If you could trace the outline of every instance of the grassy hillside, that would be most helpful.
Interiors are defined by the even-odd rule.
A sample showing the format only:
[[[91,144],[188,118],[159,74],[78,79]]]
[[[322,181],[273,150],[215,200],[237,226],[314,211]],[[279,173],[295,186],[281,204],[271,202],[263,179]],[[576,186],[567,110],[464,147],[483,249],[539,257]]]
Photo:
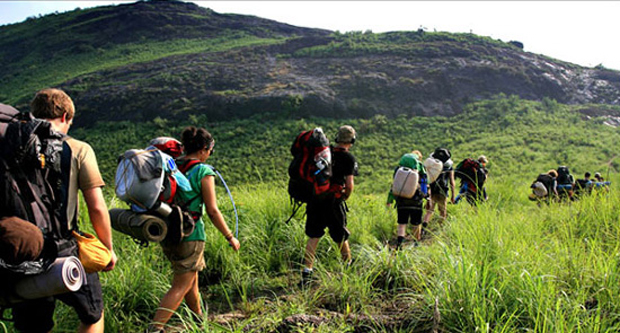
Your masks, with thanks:
[[[498,95],[498,99],[471,104],[462,116],[450,118],[411,118],[334,121],[325,119],[289,120],[267,117],[215,124],[201,118],[189,119],[188,123],[206,126],[216,136],[216,152],[211,162],[222,171],[233,191],[239,213],[239,237],[243,247],[238,254],[230,250],[222,236],[207,222],[206,270],[200,274],[203,298],[210,308],[204,327],[193,321],[184,305],[172,322],[171,332],[504,332],[615,332],[620,329],[619,276],[620,200],[617,194],[618,162],[606,163],[616,155],[619,130],[602,124],[603,118],[586,119],[572,108],[549,100],[538,103]],[[342,266],[334,243],[326,237],[319,245],[317,269],[318,281],[310,290],[300,290],[297,286],[305,241],[302,212],[290,224],[283,224],[291,212],[285,187],[288,147],[295,133],[320,124],[331,135],[342,121],[353,125],[360,131],[353,151],[361,165],[355,193],[348,204],[354,265]],[[449,205],[449,219],[442,224],[435,218],[420,247],[407,246],[401,252],[393,252],[388,246],[396,238],[396,212],[384,207],[391,171],[401,154],[418,147],[426,154],[437,146],[451,147],[455,160],[484,153],[490,158],[489,201],[476,209],[466,204]],[[126,236],[115,232],[115,243],[120,260],[115,271],[102,275],[106,306],[106,332],[135,332],[144,330],[170,283],[171,270],[157,244],[142,249]],[[610,164],[611,193],[600,193],[572,203],[539,207],[527,199],[530,183],[537,174],[560,164],[569,165],[578,178],[585,171],[606,173]],[[185,124],[175,124],[159,119],[150,124],[100,124],[93,130],[75,130],[72,135],[87,140],[94,146],[110,186],[116,156],[129,147],[142,147],[152,136],[177,134]],[[59,331],[71,331],[76,321],[75,315],[63,306],[56,317]],[[223,189],[218,189],[220,207],[232,227],[233,211]],[[110,194],[106,195],[110,208],[125,206]]]
[[[158,61],[167,57],[188,54],[221,52],[236,48],[277,43],[295,34],[326,34],[323,30],[300,28],[256,17],[239,15],[222,15],[192,3],[179,1],[155,0],[115,6],[104,6],[87,9],[78,8],[69,12],[28,19],[24,22],[0,27],[0,58],[6,66],[0,76],[0,101],[14,105],[29,102],[32,92],[50,86],[59,86],[88,74],[99,73],[133,64]],[[79,92],[86,88],[94,76],[70,83],[70,92]]]
[[[419,148],[426,156],[438,146],[445,146],[453,152],[455,162],[482,154],[489,156],[493,179],[514,175],[525,178],[527,182],[539,173],[562,164],[568,165],[575,174],[580,176],[586,171],[608,172],[608,162],[617,155],[618,129],[603,124],[605,117],[586,118],[579,110],[583,107],[561,105],[552,100],[537,102],[522,100],[514,96],[499,95],[494,99],[466,105],[463,115],[451,117],[400,117],[392,119],[379,115],[369,119],[347,119],[339,120],[316,118],[292,120],[268,113],[246,119],[226,122],[210,122],[206,116],[192,116],[185,122],[175,122],[160,118],[147,123],[113,122],[97,124],[93,129],[73,129],[70,135],[89,141],[95,148],[107,183],[113,183],[117,157],[129,148],[144,148],[150,139],[159,136],[179,136],[183,128],[189,124],[206,127],[216,138],[216,154],[208,161],[221,171],[231,184],[251,184],[269,182],[284,184],[290,156],[289,151],[293,139],[299,132],[318,126],[324,129],[329,138],[333,138],[338,127],[347,122],[358,130],[358,140],[353,150],[360,164],[359,190],[369,194],[383,191],[395,164],[403,153]],[[610,170],[618,170],[620,161],[613,159]],[[618,112],[618,107],[600,106],[609,110],[604,113]]]

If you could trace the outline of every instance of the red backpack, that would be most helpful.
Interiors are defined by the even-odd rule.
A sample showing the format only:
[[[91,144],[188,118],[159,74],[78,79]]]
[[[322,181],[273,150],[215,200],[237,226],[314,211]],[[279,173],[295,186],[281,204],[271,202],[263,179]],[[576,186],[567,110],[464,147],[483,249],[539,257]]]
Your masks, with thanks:
[[[183,144],[179,140],[169,137],[157,137],[150,141],[149,145],[153,146],[157,148],[161,151],[167,154],[176,159],[181,156],[184,150]]]
[[[290,149],[293,159],[288,168],[289,178],[288,191],[291,199],[296,202],[306,203],[311,200],[313,196],[320,196],[329,192],[332,167],[331,154],[328,140],[321,128],[301,132],[295,139]]]
[[[484,171],[479,162],[471,158],[466,158],[458,164],[455,170],[455,177],[460,178],[462,182],[467,182],[474,186],[469,188],[469,190],[475,193],[478,189],[482,189],[484,185],[486,179],[486,175]]]
[[[172,157],[174,160],[181,156],[184,150],[183,144],[178,140],[171,137],[158,137],[151,140],[149,144]],[[165,178],[163,187],[164,189],[157,200],[168,203],[173,203],[176,194],[177,188],[177,182],[175,178],[171,176]],[[169,167],[172,169],[174,167]]]

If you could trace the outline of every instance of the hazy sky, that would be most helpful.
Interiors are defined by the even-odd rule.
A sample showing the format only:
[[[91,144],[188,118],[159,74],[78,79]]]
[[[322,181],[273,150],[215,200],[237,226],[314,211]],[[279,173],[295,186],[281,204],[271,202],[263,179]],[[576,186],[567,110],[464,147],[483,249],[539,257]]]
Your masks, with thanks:
[[[505,41],[515,40],[524,43],[524,50],[589,67],[601,64],[605,67],[620,70],[620,44],[617,39],[620,32],[620,1],[281,1],[191,1],[201,6],[210,8],[219,13],[232,13],[253,15],[297,26],[337,30],[341,32],[370,30],[374,32],[413,30],[423,27],[429,31],[468,32]],[[12,1],[0,0],[0,25],[21,22],[30,16],[72,10],[77,7],[86,8],[132,1]]]

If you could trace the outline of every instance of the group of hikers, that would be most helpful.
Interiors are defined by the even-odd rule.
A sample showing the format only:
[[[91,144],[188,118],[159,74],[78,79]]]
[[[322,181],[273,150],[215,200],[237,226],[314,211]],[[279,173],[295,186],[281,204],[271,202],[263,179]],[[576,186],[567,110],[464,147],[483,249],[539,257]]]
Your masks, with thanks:
[[[53,315],[57,299],[74,309],[79,317],[79,332],[104,332],[104,305],[98,273],[113,270],[118,260],[113,246],[111,216],[101,189],[105,185],[92,147],[87,143],[67,136],[75,115],[75,107],[71,98],[61,89],[49,88],[37,92],[30,104],[29,119],[13,120],[23,114],[8,105],[0,104],[0,111],[7,114],[16,113],[8,119],[3,118],[0,134],[3,146],[1,175],[4,195],[13,200],[4,205],[0,225],[0,245],[3,250],[0,259],[0,279],[8,287],[23,277],[21,269],[34,263],[49,269],[56,258],[73,256],[81,259],[85,256],[76,234],[85,235],[79,228],[79,195],[81,191],[93,230],[105,253],[103,265],[84,273],[84,283],[79,289],[33,299],[24,299],[8,304],[0,302],[0,308],[11,308],[14,327],[21,332],[50,332],[54,326]],[[162,298],[149,327],[148,332],[163,332],[168,321],[184,300],[198,321],[203,317],[197,274],[205,268],[204,252],[206,236],[202,215],[203,210],[234,251],[240,250],[240,243],[229,227],[217,206],[214,170],[204,162],[214,153],[215,139],[206,129],[189,126],[181,132],[180,144],[184,152],[165,164],[179,172],[187,186],[180,183],[175,201],[192,221],[192,228],[186,233],[183,222],[175,224],[168,221],[169,234],[178,236],[176,240],[164,240],[160,242],[164,254],[171,263],[173,275],[170,289]],[[356,142],[356,131],[352,126],[344,125],[337,130],[333,146],[318,129],[310,132],[323,135],[317,151],[320,159],[313,159],[313,174],[316,180],[323,176],[324,184],[313,184],[315,194],[322,185],[327,195],[311,195],[307,199],[305,233],[308,238],[306,245],[300,285],[305,287],[311,282],[317,246],[327,228],[331,238],[338,244],[344,262],[350,263],[352,259],[348,240],[350,233],[347,227],[347,201],[355,187],[354,177],[358,174],[358,163],[350,150]],[[416,184],[412,195],[389,193],[388,206],[395,202],[398,213],[398,247],[402,245],[408,223],[415,225],[414,236],[418,241],[436,206],[441,217],[446,219],[446,202],[456,203],[462,197],[472,204],[486,199],[477,177],[486,177],[486,159],[483,155],[477,160],[468,159],[460,164],[474,162],[476,171],[464,177],[460,193],[455,193],[455,172],[449,150],[440,147],[427,159],[435,163],[427,170],[418,150],[401,157],[399,166],[416,171]],[[140,208],[137,201],[127,210],[148,214],[161,214],[163,205]],[[33,152],[37,167],[31,168],[32,161],[22,158],[26,154],[19,149]],[[305,149],[295,142],[290,151],[298,152]],[[0,299],[12,293],[7,287],[0,294]],[[43,137],[39,128],[46,128],[51,135]],[[134,167],[145,167],[138,162]],[[47,214],[37,214],[40,209]],[[13,139],[17,148],[12,149]]]
[[[543,203],[570,201],[576,200],[585,195],[591,194],[595,191],[601,192],[605,192],[609,191],[610,182],[605,180],[598,171],[594,175],[594,179],[591,179],[591,172],[585,172],[583,178],[575,179],[567,166],[563,165],[556,169],[552,169],[539,175],[530,186],[532,193],[528,196],[531,201],[537,201],[539,205]]]
[[[32,207],[45,206],[61,232],[41,234],[51,223],[29,208],[5,206],[0,223],[0,273],[43,258],[80,257],[82,251],[73,234],[80,233],[78,193],[82,193],[93,229],[108,254],[102,267],[84,274],[86,283],[77,290],[34,299],[21,300],[10,305],[15,328],[23,332],[50,332],[54,325],[53,316],[56,299],[74,308],[80,321],[79,332],[104,332],[104,306],[98,271],[109,271],[115,268],[118,259],[113,248],[111,221],[112,210],[108,211],[102,190],[104,184],[93,149],[89,144],[67,136],[75,114],[75,107],[70,97],[61,89],[49,88],[37,92],[31,103],[31,115],[49,126],[51,134],[58,133],[59,148],[49,153],[51,143],[39,142],[35,155],[42,171],[55,163],[58,167],[55,173],[47,172],[35,179],[23,174],[27,169],[9,163],[7,148],[2,150],[2,169],[4,193],[15,190],[20,200],[31,196]],[[154,214],[167,220],[170,236],[160,242],[164,254],[171,264],[173,275],[170,288],[162,298],[147,332],[163,332],[173,314],[184,300],[198,321],[204,317],[197,274],[205,268],[204,252],[206,237],[203,211],[234,251],[240,250],[240,243],[229,227],[217,205],[215,186],[215,170],[205,163],[214,153],[215,139],[206,129],[189,126],[184,129],[175,151],[164,151],[163,167],[179,181],[175,200],[166,201],[183,213],[175,224],[161,192],[155,195],[162,202],[145,204],[129,194],[126,199],[133,214]],[[356,141],[356,130],[350,125],[339,126],[332,145],[319,127],[296,136],[291,149],[294,158],[289,167],[289,194],[299,203],[306,203],[305,233],[307,237],[299,286],[306,287],[313,281],[313,271],[318,243],[327,230],[332,240],[337,243],[343,260],[347,265],[352,262],[347,224],[348,200],[354,192],[358,166],[355,156],[350,152]],[[418,149],[401,156],[394,171],[386,205],[397,209],[397,232],[396,249],[401,250],[405,241],[409,223],[413,226],[414,247],[418,244],[437,209],[440,220],[446,220],[448,203],[456,204],[463,199],[474,206],[487,200],[485,184],[489,174],[487,157],[467,158],[455,165],[449,149],[438,147],[425,159]],[[583,180],[564,180],[564,167],[540,176],[532,187],[539,200],[565,194],[572,199],[595,188],[608,185],[597,172],[593,182],[587,172]],[[13,123],[0,126],[3,147],[9,147],[12,128],[26,129]],[[39,228],[29,229],[11,219],[13,214],[25,220],[31,218]],[[154,150],[129,150],[124,156],[146,156]],[[144,161],[125,164],[128,170],[139,169],[150,162]],[[20,186],[42,185],[28,196]],[[5,184],[10,177],[16,178],[12,188]],[[22,251],[26,248],[37,249],[27,256]],[[46,250],[50,242],[56,245],[53,251]],[[154,167],[161,172],[162,162],[157,162]],[[191,228],[185,229],[186,218],[191,222]],[[41,205],[41,200],[51,200],[51,204]],[[0,104],[0,111],[7,110],[8,106]],[[462,180],[457,193],[456,179]],[[10,284],[17,275],[8,275]],[[3,272],[0,278],[4,283],[7,276]],[[157,183],[157,192],[165,186]],[[34,239],[41,239],[40,244],[34,244]],[[31,135],[41,135],[31,129]],[[120,184],[117,177],[117,196]]]
[[[57,299],[74,309],[80,321],[78,332],[104,332],[104,308],[101,285],[97,271],[85,271],[80,289],[34,299],[24,299],[6,304],[2,298],[16,298],[10,287],[26,277],[23,273],[36,266],[52,267],[54,259],[69,256],[82,257],[80,245],[74,233],[79,231],[79,208],[78,197],[81,192],[85,202],[90,222],[103,248],[102,252],[107,251],[105,265],[96,270],[105,272],[113,270],[118,261],[113,245],[110,216],[102,190],[104,184],[93,149],[88,143],[67,136],[75,114],[75,107],[71,98],[61,89],[49,88],[37,92],[30,104],[32,119],[18,121],[2,118],[1,130],[2,150],[2,173],[3,198],[10,202],[4,203],[0,225],[0,281],[4,287],[0,291],[0,314],[4,319],[4,308],[11,308],[14,328],[22,332],[50,332],[54,326],[53,315]],[[192,214],[195,224],[190,234],[184,236],[181,242],[161,242],[164,254],[171,263],[173,274],[171,287],[163,297],[149,327],[149,332],[163,332],[166,324],[183,300],[199,320],[203,315],[198,284],[198,272],[205,268],[204,253],[205,227],[201,217],[204,208],[212,223],[223,235],[233,250],[238,251],[241,245],[228,226],[217,205],[213,170],[203,163],[213,154],[215,141],[207,129],[189,126],[181,134],[185,154],[176,161],[186,174],[192,190],[179,194],[181,200],[186,200],[188,204],[185,208]],[[23,114],[8,105],[0,104],[1,114]],[[53,145],[52,136],[42,136],[42,130],[47,130],[59,144],[56,151],[48,152]],[[29,157],[30,149],[36,150],[34,162],[23,157]],[[24,170],[29,170],[38,176],[24,174]],[[8,148],[14,141],[17,148],[13,150]],[[52,163],[58,165],[57,171],[51,169]],[[37,169],[46,171],[39,174]],[[32,164],[39,165],[31,169]]]
[[[447,218],[447,203],[457,204],[463,197],[472,205],[476,205],[488,199],[484,185],[488,176],[487,164],[488,160],[485,155],[480,155],[477,159],[467,158],[455,166],[451,158],[451,154],[448,149],[439,147],[424,160],[422,154],[418,149],[403,155],[394,171],[394,179],[388,195],[387,206],[390,207],[395,201],[397,210],[397,238],[396,249],[401,249],[406,235],[406,228],[408,224],[413,225],[414,247],[418,245],[437,207],[441,221]],[[399,180],[398,173],[404,170],[414,177],[414,190],[405,193],[399,189],[407,187]],[[456,177],[461,180],[459,191],[456,195]],[[405,181],[411,181],[408,177]]]

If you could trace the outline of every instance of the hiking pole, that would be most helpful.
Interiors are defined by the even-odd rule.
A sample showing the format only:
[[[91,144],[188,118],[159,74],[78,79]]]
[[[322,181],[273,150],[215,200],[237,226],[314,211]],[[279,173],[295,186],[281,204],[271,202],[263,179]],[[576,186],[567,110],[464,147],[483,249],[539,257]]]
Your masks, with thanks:
[[[239,223],[238,219],[238,215],[235,203],[230,190],[227,185],[222,175],[213,166],[209,165],[208,165],[218,176],[223,184],[228,194],[232,204],[235,216],[235,222],[236,220],[235,227],[235,238],[239,239],[238,238],[238,232],[239,226],[238,228]]]

